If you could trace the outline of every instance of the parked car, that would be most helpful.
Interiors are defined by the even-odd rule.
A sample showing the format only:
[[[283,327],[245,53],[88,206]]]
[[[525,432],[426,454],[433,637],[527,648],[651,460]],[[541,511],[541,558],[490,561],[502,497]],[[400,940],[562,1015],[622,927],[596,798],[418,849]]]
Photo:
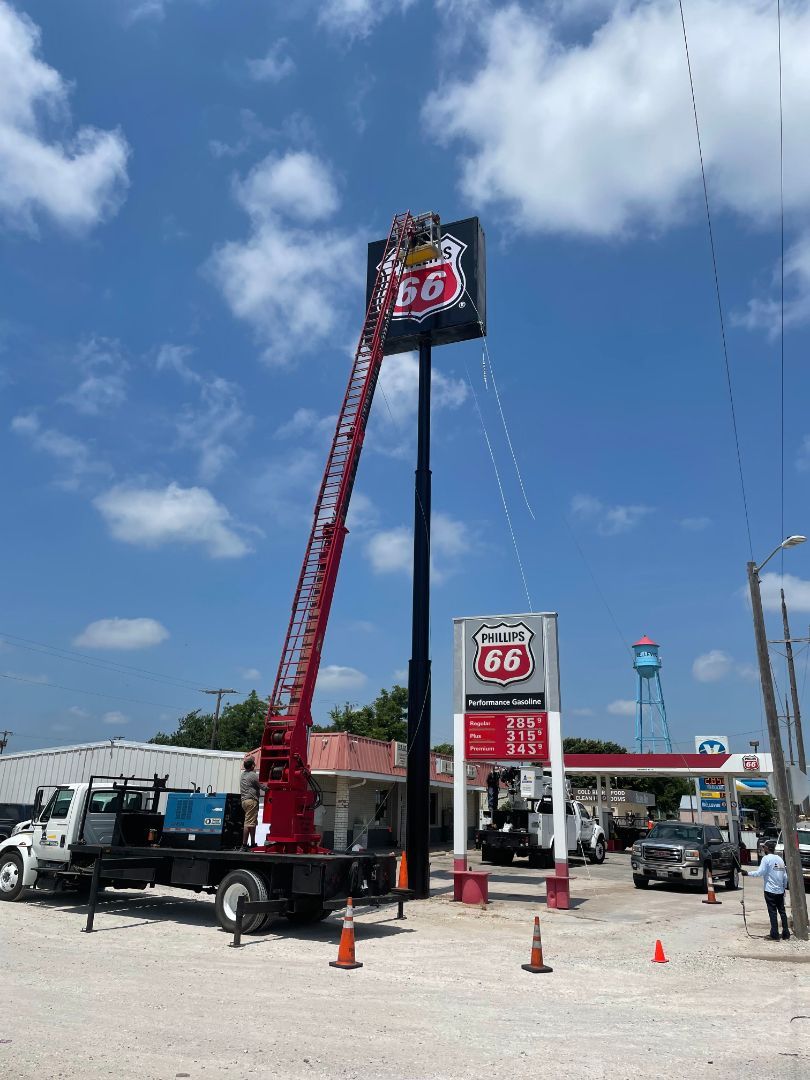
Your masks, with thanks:
[[[781,833],[780,829],[778,825],[770,825],[762,827],[757,834],[757,856],[760,861],[764,854],[764,844],[768,839],[777,840]]]
[[[15,825],[31,817],[32,811],[32,807],[26,804],[4,803],[0,803],[0,841],[7,839],[12,833]]]
[[[710,870],[714,881],[723,880],[727,889],[736,889],[739,885],[739,853],[724,839],[717,826],[682,823],[678,821],[657,822],[646,837],[633,845],[631,859],[634,885],[638,888],[647,888],[652,880],[677,881],[697,885],[705,892]]]
[[[797,824],[798,844],[803,877],[805,884],[805,890],[810,882],[810,822],[800,820]],[[776,844],[775,853],[784,859],[784,841],[781,831],[779,831]]]

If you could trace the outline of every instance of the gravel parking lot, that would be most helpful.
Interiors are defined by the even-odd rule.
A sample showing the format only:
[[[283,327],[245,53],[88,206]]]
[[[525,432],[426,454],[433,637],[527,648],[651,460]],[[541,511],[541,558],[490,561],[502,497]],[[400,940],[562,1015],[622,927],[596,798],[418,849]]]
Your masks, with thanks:
[[[356,1078],[398,1077],[464,1080],[519,1070],[530,1075],[549,1070],[585,1078],[742,1076],[804,1078],[810,1068],[810,950],[804,943],[763,941],[768,926],[759,881],[744,883],[750,938],[742,920],[741,892],[720,891],[721,907],[702,905],[699,894],[663,884],[641,893],[632,887],[627,855],[611,855],[603,866],[574,865],[571,912],[546,911],[540,872],[521,865],[493,870],[487,910],[452,904],[451,857],[436,853],[432,863],[433,898],[407,906],[407,921],[396,922],[394,910],[357,910],[357,955],[365,967],[349,973],[330,969],[341,931],[338,917],[302,930],[280,921],[236,951],[214,924],[210,898],[162,888],[139,894],[112,893],[99,905],[95,935],[83,935],[84,908],[68,895],[0,906],[5,1003],[0,1020],[0,1062],[6,1076],[24,1078],[213,1078],[217,1077]],[[519,967],[529,960],[533,915],[541,916],[545,957],[553,974],[532,976]],[[651,964],[656,937],[662,940],[670,963]]]

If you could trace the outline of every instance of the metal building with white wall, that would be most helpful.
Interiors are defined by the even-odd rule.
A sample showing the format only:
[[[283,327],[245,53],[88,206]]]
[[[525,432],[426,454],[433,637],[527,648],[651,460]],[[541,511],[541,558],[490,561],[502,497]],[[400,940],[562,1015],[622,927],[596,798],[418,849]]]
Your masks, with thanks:
[[[38,786],[85,781],[92,775],[152,777],[156,773],[161,778],[168,775],[168,786],[179,787],[197,786],[204,792],[208,787],[217,792],[238,792],[241,767],[244,755],[240,753],[194,749],[117,740],[98,742],[0,755],[0,803],[32,804]]]

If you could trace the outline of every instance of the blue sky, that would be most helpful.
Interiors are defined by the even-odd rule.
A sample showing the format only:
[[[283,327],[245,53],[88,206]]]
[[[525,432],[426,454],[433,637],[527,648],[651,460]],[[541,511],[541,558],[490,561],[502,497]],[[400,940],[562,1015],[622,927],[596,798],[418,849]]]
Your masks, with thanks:
[[[434,742],[450,737],[451,620],[456,615],[523,611],[528,606],[469,384],[478,394],[513,520],[535,610],[559,610],[565,732],[632,742],[634,681],[626,644],[647,633],[662,644],[664,685],[675,743],[687,749],[695,732],[729,733],[740,750],[762,726],[749,611],[743,593],[747,550],[680,21],[671,3],[528,5],[446,0],[303,0],[295,5],[217,0],[0,0],[0,437],[4,564],[0,655],[2,726],[15,732],[8,750],[114,736],[147,738],[205,700],[193,687],[271,688],[326,448],[362,319],[365,243],[384,234],[395,211],[437,209],[445,221],[480,214],[488,244],[489,352],[534,518],[525,509],[478,341],[434,352]],[[709,187],[755,557],[761,560],[780,540],[779,129],[775,4],[690,0],[685,6]],[[365,702],[406,669],[410,643],[409,545],[414,455],[416,360],[388,357],[382,380],[391,408],[374,404],[314,710],[320,722],[333,702]],[[810,451],[807,354],[810,311],[810,184],[805,135],[810,117],[810,11],[805,3],[783,6],[786,273],[784,530],[809,531]],[[810,619],[810,547],[784,555],[785,585],[797,635]],[[771,637],[778,637],[779,558],[763,581]]]

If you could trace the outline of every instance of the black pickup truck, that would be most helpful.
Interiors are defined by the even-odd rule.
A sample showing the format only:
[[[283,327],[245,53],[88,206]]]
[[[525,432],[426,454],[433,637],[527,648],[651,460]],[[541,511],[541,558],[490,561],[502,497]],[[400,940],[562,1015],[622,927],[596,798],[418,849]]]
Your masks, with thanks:
[[[647,889],[651,881],[675,881],[694,884],[706,892],[709,869],[715,882],[722,880],[728,890],[739,888],[739,857],[733,846],[725,840],[717,826],[684,823],[677,821],[657,822],[646,837],[633,844],[631,859],[634,886]]]
[[[26,804],[6,803],[0,802],[0,840],[7,839],[11,834],[13,827],[20,822],[30,818],[32,810],[31,806]]]

